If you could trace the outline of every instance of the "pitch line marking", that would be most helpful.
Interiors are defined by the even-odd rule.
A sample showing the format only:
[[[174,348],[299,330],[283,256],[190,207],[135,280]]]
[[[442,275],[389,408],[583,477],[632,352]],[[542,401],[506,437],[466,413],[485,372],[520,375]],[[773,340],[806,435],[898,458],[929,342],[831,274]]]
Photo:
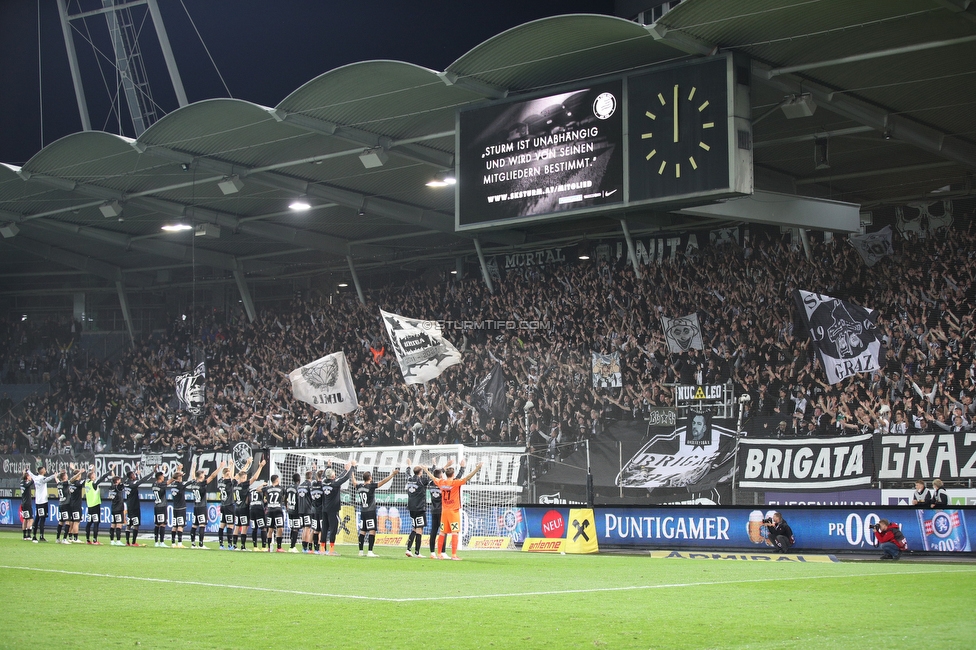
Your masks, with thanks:
[[[697,587],[741,584],[830,579],[961,573],[975,573],[976,569],[885,572],[862,574],[801,576],[702,582],[676,583],[653,585],[635,585],[629,586],[508,593],[395,598],[349,594],[337,594],[255,586],[239,585],[135,576],[109,574],[20,566],[0,565],[0,569],[18,570],[115,579],[241,590],[292,595],[400,603],[474,599],[485,598],[504,598],[534,596],[552,596],[572,594],[597,593]]]

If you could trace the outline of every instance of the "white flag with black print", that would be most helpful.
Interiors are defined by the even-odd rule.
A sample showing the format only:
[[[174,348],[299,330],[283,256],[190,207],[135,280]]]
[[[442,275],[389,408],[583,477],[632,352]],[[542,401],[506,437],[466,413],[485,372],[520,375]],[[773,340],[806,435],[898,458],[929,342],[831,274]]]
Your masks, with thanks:
[[[180,410],[185,410],[194,415],[201,415],[205,402],[205,382],[206,374],[204,362],[200,362],[193,371],[179,375],[175,378],[176,393]]]
[[[855,374],[880,369],[884,353],[876,325],[877,311],[821,294],[797,290],[794,295],[798,313],[818,352],[830,384],[835,384]]]
[[[701,329],[697,314],[693,313],[687,316],[672,319],[662,316],[662,323],[670,354],[678,354],[693,348],[700,350],[704,349]]]
[[[893,254],[892,239],[892,230],[890,226],[886,227],[876,232],[862,235],[853,235],[849,236],[848,240],[862,258],[865,264],[869,267],[873,266],[885,256]]]
[[[461,362],[461,353],[442,334],[438,322],[408,318],[380,310],[381,314],[406,384],[423,384],[437,377],[447,368]]]
[[[309,404],[319,411],[343,414],[355,411],[358,407],[358,401],[356,391],[344,352],[340,351],[326,356],[301,367],[289,373],[295,399]]]

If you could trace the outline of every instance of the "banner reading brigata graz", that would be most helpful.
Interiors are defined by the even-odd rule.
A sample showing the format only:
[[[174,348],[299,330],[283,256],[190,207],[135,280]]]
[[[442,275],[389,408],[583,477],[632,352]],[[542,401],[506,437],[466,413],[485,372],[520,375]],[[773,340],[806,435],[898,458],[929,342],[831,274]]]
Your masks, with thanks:
[[[670,506],[672,507],[595,508],[595,530],[579,530],[570,519],[570,507],[529,506],[521,508],[521,520],[526,538],[563,538],[577,534],[596,535],[599,547],[662,548],[676,549],[695,548],[770,551],[762,521],[771,516],[773,511],[767,508],[737,507],[713,508]],[[906,508],[882,508],[804,507],[778,509],[794,532],[797,549],[831,551],[872,551],[876,546],[871,526],[883,518],[900,525],[911,551],[970,552],[976,528],[976,509],[964,508],[937,510]]]
[[[881,481],[904,480],[909,481],[917,479],[929,480],[933,478],[950,479],[970,479],[976,477],[976,432],[961,433],[940,432],[936,433],[914,433],[906,435],[887,435],[878,437],[876,454],[877,466],[877,478]]]
[[[833,438],[765,439],[739,438],[737,459],[738,473],[737,487],[744,488],[830,489],[868,485],[872,482],[873,467],[873,435],[867,435]]]
[[[867,486],[876,480],[881,482],[941,479],[970,479],[976,477],[976,432],[963,433],[939,432],[902,435],[865,435],[831,438],[768,439],[745,437],[738,439],[737,487],[758,489],[821,490]]]

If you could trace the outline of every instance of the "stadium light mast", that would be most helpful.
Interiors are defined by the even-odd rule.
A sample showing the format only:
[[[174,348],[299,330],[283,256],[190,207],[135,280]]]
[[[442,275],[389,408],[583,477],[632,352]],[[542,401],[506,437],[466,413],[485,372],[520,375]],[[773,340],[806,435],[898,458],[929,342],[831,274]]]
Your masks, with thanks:
[[[116,72],[126,103],[134,134],[136,139],[161,116],[157,104],[153,98],[140,42],[143,31],[132,13],[134,7],[144,4],[152,23],[176,97],[180,107],[186,106],[188,102],[170,42],[156,0],[101,0],[102,8],[88,11],[70,11],[66,0],[58,0],[59,16],[77,102],[83,130],[88,131],[92,128],[77,52],[73,36],[73,22],[104,14],[115,59]],[[119,114],[119,125],[121,130],[121,114]]]

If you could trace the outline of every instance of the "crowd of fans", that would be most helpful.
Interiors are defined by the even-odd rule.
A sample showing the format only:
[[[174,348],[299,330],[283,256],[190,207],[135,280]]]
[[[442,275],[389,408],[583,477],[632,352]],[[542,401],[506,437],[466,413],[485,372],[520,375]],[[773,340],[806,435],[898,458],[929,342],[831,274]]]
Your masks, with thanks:
[[[252,324],[241,317],[196,313],[145,339],[113,363],[90,361],[83,367],[50,341],[32,347],[21,322],[0,323],[0,364],[20,378],[21,359],[50,359],[50,392],[27,399],[16,408],[0,395],[0,453],[55,453],[108,450],[130,452],[226,447],[243,440],[257,446],[355,446],[444,443],[553,444],[567,449],[603,432],[610,420],[643,418],[654,407],[673,406],[671,385],[732,383],[736,394],[753,398],[743,413],[744,427],[779,436],[901,433],[924,429],[968,430],[976,413],[976,344],[973,336],[976,302],[976,238],[970,219],[921,239],[896,237],[893,255],[868,268],[844,238],[812,242],[812,262],[798,245],[776,231],[756,229],[740,244],[683,249],[672,258],[644,264],[640,280],[626,260],[601,260],[507,270],[492,295],[478,276],[432,286],[422,279],[370,292],[363,306],[353,294],[296,300],[262,311]],[[794,289],[813,290],[877,309],[886,348],[885,369],[829,385],[807,337],[794,336]],[[426,385],[405,385],[380,320],[380,308],[410,317],[448,321],[445,333],[463,352],[463,361]],[[293,399],[288,372],[338,349],[347,353],[361,408],[345,417],[325,414]],[[500,362],[507,382],[507,417],[484,420],[470,403],[472,389]],[[705,350],[669,355],[660,317],[699,314]],[[195,366],[195,358],[206,360],[206,407],[198,417],[177,409],[173,378]],[[592,388],[590,352],[620,353],[623,388]],[[450,322],[537,321],[533,328],[461,330]]]

